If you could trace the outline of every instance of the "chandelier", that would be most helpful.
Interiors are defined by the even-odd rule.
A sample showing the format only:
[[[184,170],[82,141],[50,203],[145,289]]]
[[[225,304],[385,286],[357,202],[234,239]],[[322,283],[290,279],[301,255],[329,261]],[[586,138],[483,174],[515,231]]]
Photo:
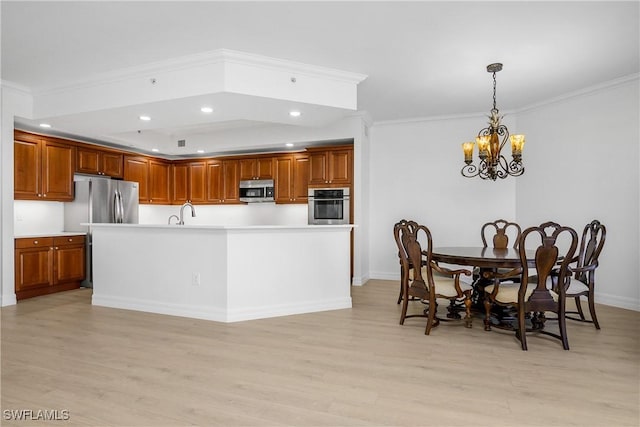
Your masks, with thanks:
[[[496,106],[496,73],[502,70],[502,63],[495,63],[487,66],[487,72],[493,73],[493,107],[489,116],[489,126],[479,131],[475,142],[466,142],[462,144],[465,165],[461,171],[462,175],[469,178],[478,176],[483,179],[495,180],[499,178],[503,179],[509,176],[520,176],[525,172],[522,163],[522,151],[525,141],[525,135],[510,135],[507,127],[501,123],[503,116],[499,116],[499,111]],[[512,153],[512,160],[508,162],[501,152],[508,139],[511,143]],[[478,146],[479,165],[473,164],[473,152],[476,142]]]

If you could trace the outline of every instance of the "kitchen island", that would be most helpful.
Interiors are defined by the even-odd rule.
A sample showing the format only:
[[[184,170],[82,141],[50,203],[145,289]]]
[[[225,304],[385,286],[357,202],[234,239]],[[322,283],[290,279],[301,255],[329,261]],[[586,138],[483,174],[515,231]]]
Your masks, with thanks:
[[[93,288],[92,305],[104,306],[226,322],[230,322],[328,310],[350,308],[350,231],[353,225],[316,226],[198,226],[118,224],[93,224]]]

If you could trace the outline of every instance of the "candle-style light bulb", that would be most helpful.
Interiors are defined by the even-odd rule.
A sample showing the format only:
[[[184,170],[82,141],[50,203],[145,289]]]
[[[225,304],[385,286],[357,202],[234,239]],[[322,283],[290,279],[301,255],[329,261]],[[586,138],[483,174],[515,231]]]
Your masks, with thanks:
[[[464,160],[466,164],[468,164],[472,163],[473,151],[475,143],[471,141],[472,142],[466,142],[462,144],[462,146],[464,154]]]

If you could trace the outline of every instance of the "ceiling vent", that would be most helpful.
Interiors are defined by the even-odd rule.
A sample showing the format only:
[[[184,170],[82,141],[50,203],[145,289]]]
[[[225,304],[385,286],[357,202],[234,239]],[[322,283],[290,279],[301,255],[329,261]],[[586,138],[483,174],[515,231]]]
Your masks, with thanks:
[[[185,147],[186,145],[186,140],[183,139],[181,140],[176,141],[178,142],[178,147]]]

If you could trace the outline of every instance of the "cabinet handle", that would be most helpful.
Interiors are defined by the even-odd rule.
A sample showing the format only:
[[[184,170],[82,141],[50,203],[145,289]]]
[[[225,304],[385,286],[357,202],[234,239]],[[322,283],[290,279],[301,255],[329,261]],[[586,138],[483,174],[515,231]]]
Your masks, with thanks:
[[[36,240],[32,243],[34,243],[36,245],[40,242]]]
[[[55,246],[55,250],[58,250],[60,248],[56,247]]]
[[[71,238],[68,239],[69,242],[73,242],[73,239]]]
[[[50,246],[50,250],[53,250],[55,248],[51,247]]]
[[[42,194],[38,193],[37,197],[42,197]]]

